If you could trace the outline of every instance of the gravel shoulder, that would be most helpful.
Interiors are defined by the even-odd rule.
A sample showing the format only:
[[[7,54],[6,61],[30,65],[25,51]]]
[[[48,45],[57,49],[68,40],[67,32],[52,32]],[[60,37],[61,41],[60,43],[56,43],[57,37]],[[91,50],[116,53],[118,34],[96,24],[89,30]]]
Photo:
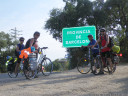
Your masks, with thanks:
[[[96,96],[93,94],[111,94],[111,96],[119,96],[115,94],[123,94],[123,96],[128,96],[128,65],[125,65],[121,66],[117,66],[117,68],[116,72],[112,75],[104,74],[106,75],[100,75],[96,76],[90,73],[88,74],[80,74],[76,69],[65,72],[58,73],[54,73],[49,76],[43,76],[40,74],[39,78],[31,80],[26,80],[25,77],[21,76],[19,76],[16,78],[9,78],[7,74],[0,74],[0,96]],[[99,96],[101,95],[96,95]]]

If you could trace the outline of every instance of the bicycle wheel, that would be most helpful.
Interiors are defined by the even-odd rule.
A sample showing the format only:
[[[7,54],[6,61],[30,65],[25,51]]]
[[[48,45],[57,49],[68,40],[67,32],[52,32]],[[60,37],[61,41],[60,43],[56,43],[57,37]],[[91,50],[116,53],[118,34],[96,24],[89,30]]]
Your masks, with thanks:
[[[116,69],[116,64],[114,62],[112,69],[112,73],[114,73]]]
[[[111,74],[115,72],[116,68],[116,64],[112,64],[112,69],[111,71],[111,67],[109,63],[107,62],[106,61],[106,66],[104,68],[104,72]]]
[[[96,57],[96,65],[95,63],[93,67],[92,65],[92,70],[94,75],[99,75],[100,71],[101,73],[102,67],[102,62],[101,57]]]
[[[15,64],[11,66],[10,65],[10,70],[8,72],[9,77],[12,78],[16,78],[18,75],[18,73],[15,74]],[[9,66],[9,65],[8,64],[8,66]]]
[[[18,73],[15,74],[13,71],[9,71],[8,74],[10,78],[16,78],[18,75]]]
[[[116,69],[116,64],[118,64],[120,60],[119,61],[119,57],[116,58],[117,61],[115,63],[114,57],[113,55],[112,60],[113,65],[112,68],[112,73],[114,73]]]
[[[90,72],[91,68],[91,63],[89,59],[87,58],[89,57],[84,57],[79,60],[81,61],[78,61],[77,66],[77,70],[82,74],[88,74],[86,73]]]
[[[42,60],[41,65],[43,75],[48,76],[52,73],[53,69],[53,64],[49,58],[44,58],[46,59]]]
[[[30,64],[28,64],[28,60],[24,60],[24,63],[23,68],[24,74],[26,78],[26,79],[30,79],[34,78],[35,74],[36,73],[32,70],[31,69]]]

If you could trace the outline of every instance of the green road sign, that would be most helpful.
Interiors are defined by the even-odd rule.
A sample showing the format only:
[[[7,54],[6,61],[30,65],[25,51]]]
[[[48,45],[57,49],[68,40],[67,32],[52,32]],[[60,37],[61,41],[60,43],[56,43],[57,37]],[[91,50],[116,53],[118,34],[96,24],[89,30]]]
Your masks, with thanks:
[[[87,36],[90,34],[94,36],[93,37],[96,41],[96,27],[94,26],[82,26],[84,27],[79,27],[65,28],[62,30],[62,37],[63,47],[68,47],[66,48],[75,47],[81,47],[82,45],[87,46],[89,43],[90,42]]]

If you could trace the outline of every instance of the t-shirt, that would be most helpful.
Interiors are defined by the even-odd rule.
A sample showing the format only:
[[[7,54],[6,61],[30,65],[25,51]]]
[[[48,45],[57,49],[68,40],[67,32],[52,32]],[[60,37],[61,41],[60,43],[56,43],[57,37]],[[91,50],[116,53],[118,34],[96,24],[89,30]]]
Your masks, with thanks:
[[[26,43],[25,48],[26,49],[30,47],[30,42],[32,39],[33,38],[29,39]],[[32,45],[33,46],[37,41],[35,39]]]
[[[104,47],[106,45],[107,41],[105,37],[106,36],[101,36],[100,38],[102,47]],[[108,47],[105,48],[101,50],[101,52],[105,52],[110,51],[110,48]]]
[[[20,51],[24,49],[24,45],[23,44],[21,45],[22,44],[17,44],[17,46],[18,46]]]
[[[23,44],[21,45],[22,44],[17,44],[17,46],[18,46],[20,51],[24,49],[24,45]],[[19,56],[19,51],[18,53],[15,49],[15,54],[18,58]]]
[[[91,42],[87,45],[90,46],[95,45],[96,41],[97,40],[92,39],[92,41],[89,41]],[[92,53],[94,54],[95,53],[99,53],[99,49],[91,49]],[[99,48],[99,45],[98,45],[96,46],[95,47],[95,48]]]

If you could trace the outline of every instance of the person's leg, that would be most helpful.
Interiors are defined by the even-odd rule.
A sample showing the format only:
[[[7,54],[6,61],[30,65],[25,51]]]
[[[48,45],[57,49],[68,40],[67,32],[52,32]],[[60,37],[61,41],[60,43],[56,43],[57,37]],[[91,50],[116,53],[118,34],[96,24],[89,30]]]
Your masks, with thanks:
[[[96,62],[96,58],[97,54],[95,53],[93,54],[94,62],[94,71],[98,70],[97,69],[96,66],[97,66]]]
[[[20,58],[16,58],[18,59],[17,62],[15,69],[15,74],[19,73],[17,72],[20,64],[21,59]]]
[[[102,70],[101,70],[103,73],[104,67],[106,65],[105,60],[105,54],[107,53],[103,52],[101,53],[102,65]]]

